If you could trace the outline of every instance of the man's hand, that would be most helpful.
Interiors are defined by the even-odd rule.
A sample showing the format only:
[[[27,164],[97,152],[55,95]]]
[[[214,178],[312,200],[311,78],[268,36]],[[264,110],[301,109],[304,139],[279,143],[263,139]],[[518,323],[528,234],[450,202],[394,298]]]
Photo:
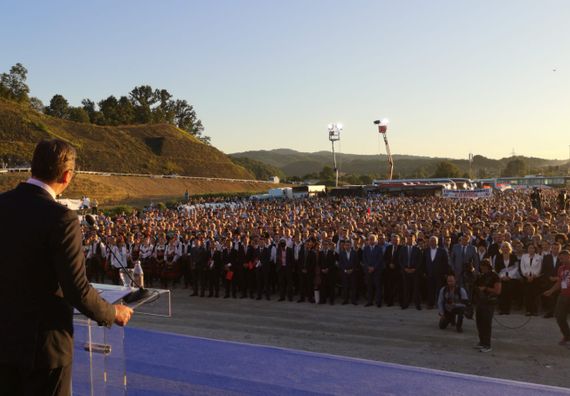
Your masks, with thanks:
[[[543,295],[547,297],[549,297],[553,294],[551,290],[548,290],[544,292]]]
[[[115,324],[119,325],[120,326],[125,326],[129,321],[134,311],[130,307],[123,305],[119,304],[115,304],[117,305],[114,305],[115,311],[115,321],[114,319]]]

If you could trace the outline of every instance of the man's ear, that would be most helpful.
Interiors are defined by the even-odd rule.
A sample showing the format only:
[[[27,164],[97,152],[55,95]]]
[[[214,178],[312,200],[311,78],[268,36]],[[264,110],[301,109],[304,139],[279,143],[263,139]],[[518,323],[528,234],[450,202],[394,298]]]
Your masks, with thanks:
[[[62,175],[60,182],[61,183],[69,184],[70,183],[73,176],[73,170],[66,170]]]

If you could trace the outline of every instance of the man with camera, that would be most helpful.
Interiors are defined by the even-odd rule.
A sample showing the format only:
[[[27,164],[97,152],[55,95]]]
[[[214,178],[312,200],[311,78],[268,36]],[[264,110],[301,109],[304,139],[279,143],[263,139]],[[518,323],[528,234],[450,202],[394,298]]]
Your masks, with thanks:
[[[467,293],[464,288],[456,285],[455,275],[451,273],[447,275],[447,285],[440,289],[438,299],[438,312],[440,319],[439,324],[439,328],[443,330],[447,328],[449,324],[455,325],[457,332],[463,332],[462,327],[464,312],[469,300]]]

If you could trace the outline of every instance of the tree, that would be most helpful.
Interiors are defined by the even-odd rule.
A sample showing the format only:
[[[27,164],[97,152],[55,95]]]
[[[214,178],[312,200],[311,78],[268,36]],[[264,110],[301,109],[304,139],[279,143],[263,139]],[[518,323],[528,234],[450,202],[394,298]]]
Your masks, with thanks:
[[[152,107],[158,100],[158,96],[149,85],[145,85],[136,87],[128,94],[135,110],[135,122],[140,123],[150,123],[152,120]]]
[[[98,105],[103,117],[103,123],[106,125],[118,125],[118,115],[117,117],[118,100],[112,95],[101,101],[98,104]]]
[[[479,168],[478,173],[477,171],[477,176],[479,179],[483,179],[488,178],[490,177],[490,173],[488,172],[486,168]]]
[[[89,99],[86,98],[82,100],[82,107],[87,113],[89,117],[91,123],[100,125],[104,124],[104,118],[101,112],[97,111],[95,102],[94,102]]]
[[[6,99],[22,103],[28,101],[29,86],[26,83],[27,73],[27,69],[20,63],[15,64],[17,65],[12,66],[9,73],[2,73],[0,76],[0,97],[4,97]]]
[[[362,175],[359,177],[361,184],[367,185],[371,185],[373,180],[369,175]]]
[[[52,98],[48,107],[45,108],[45,113],[55,117],[64,119],[68,118],[69,112],[69,106],[68,102],[62,95],[56,94]]]
[[[69,120],[81,123],[90,123],[90,118],[88,114],[83,108],[79,107],[71,107],[68,112],[68,116]]]
[[[329,166],[324,166],[320,173],[319,174],[319,178],[325,180],[334,180],[336,177],[334,170]]]
[[[118,123],[122,125],[132,124],[135,119],[135,113],[134,108],[130,100],[125,96],[121,96],[118,102],[117,108],[116,110]]]
[[[461,170],[454,164],[449,161],[442,161],[438,163],[433,176],[435,178],[455,178],[461,176]]]
[[[43,103],[39,98],[35,97],[31,97],[29,100],[29,104],[31,109],[40,113],[43,113],[45,107]]]
[[[165,122],[172,124],[176,123],[175,122],[176,108],[176,104],[172,99],[171,101],[172,96],[166,89],[155,90],[156,102],[159,104],[153,110],[153,120],[158,123]]]
[[[513,177],[522,176],[526,175],[527,167],[525,161],[519,158],[517,158],[508,162],[506,166],[501,173],[502,176],[507,177]]]

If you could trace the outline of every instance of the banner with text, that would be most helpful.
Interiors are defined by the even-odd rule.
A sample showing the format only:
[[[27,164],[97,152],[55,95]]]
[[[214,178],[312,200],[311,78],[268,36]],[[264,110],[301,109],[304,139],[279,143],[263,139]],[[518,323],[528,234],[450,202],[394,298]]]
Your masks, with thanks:
[[[469,199],[486,198],[491,197],[493,191],[489,188],[482,188],[484,189],[466,190],[455,190],[443,189],[443,198],[464,199]]]

